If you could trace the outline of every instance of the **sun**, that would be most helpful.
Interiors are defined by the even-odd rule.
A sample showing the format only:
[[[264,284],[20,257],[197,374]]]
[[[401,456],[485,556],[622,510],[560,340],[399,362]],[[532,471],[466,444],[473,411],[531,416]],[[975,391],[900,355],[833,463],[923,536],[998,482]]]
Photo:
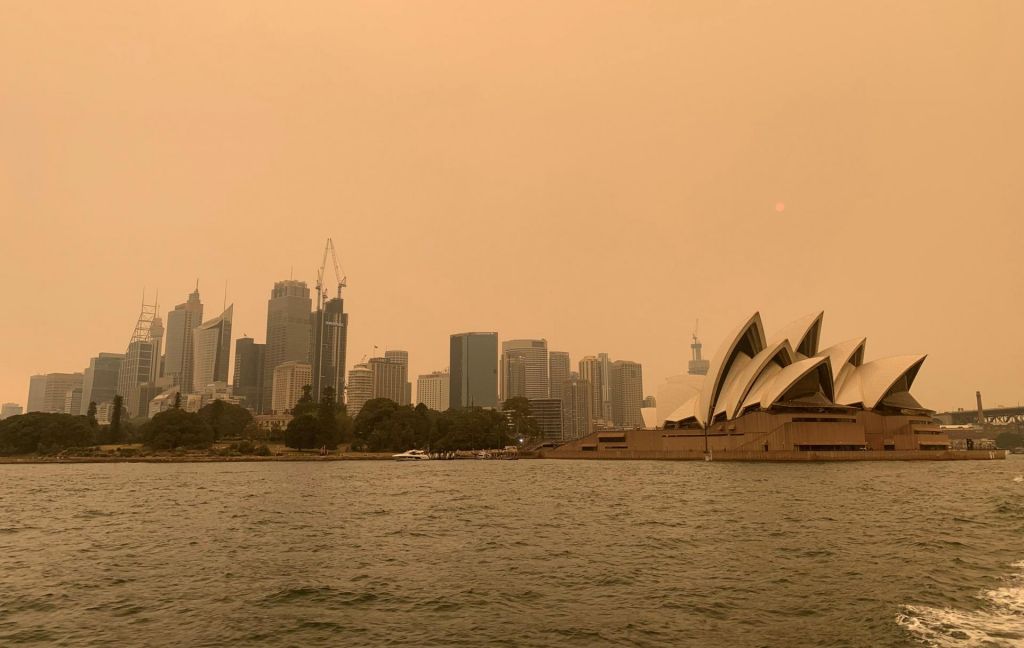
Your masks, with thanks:
[[[784,211],[785,209],[785,205],[784,203],[780,201],[775,204],[775,210],[780,213]]]

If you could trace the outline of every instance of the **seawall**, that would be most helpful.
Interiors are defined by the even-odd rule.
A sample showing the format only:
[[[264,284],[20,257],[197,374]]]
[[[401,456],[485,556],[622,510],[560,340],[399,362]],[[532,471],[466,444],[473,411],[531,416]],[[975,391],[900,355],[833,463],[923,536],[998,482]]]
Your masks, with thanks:
[[[1007,450],[895,450],[888,451],[716,451],[710,458],[714,461],[754,461],[761,462],[772,461],[791,462],[854,461],[944,461],[967,460],[997,460],[1006,458]],[[705,454],[701,452],[673,451],[643,451],[621,450],[602,448],[600,452],[586,451],[543,451],[538,453],[538,458],[555,459],[622,460],[647,460],[700,461],[705,460]]]

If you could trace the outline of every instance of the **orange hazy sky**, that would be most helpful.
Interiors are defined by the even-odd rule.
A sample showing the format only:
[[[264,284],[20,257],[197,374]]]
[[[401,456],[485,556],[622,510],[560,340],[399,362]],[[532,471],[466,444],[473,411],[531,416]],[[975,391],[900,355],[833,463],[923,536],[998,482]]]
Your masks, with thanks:
[[[159,291],[163,313],[185,299],[198,276],[208,317],[220,310],[225,282],[236,314],[234,332],[264,340],[267,295],[274,281],[290,276],[313,282],[326,236],[334,237],[349,281],[350,365],[377,346],[410,350],[413,375],[446,367],[450,332],[497,329],[502,338],[542,337],[574,358],[598,352],[643,363],[646,393],[684,368],[696,318],[709,355],[738,320],[759,309],[770,331],[807,312],[826,310],[822,344],[868,335],[868,356],[929,352],[914,392],[933,409],[972,405],[976,388],[989,406],[1018,404],[1024,396],[1024,270],[1020,254],[1024,231],[1024,2],[913,1],[432,2],[80,2],[0,0],[0,400],[25,403],[30,373],[82,370],[98,351],[124,352],[144,291]]]

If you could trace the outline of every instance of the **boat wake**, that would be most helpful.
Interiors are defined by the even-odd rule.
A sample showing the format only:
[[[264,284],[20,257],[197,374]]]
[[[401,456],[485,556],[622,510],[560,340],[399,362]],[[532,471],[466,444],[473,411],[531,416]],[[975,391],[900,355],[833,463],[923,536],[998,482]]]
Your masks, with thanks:
[[[978,597],[980,604],[977,609],[970,610],[907,605],[895,620],[923,644],[942,648],[955,646],[1018,647],[1024,644],[1024,560],[1011,565],[1015,571],[1009,578],[1007,586],[985,592]]]

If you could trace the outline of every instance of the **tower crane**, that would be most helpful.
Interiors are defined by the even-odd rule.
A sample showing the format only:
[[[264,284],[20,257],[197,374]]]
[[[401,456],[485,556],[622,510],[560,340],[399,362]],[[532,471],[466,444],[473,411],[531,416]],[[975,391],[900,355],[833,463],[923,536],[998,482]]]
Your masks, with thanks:
[[[332,261],[335,278],[337,282],[336,297],[340,300],[342,293],[342,288],[347,287],[347,278],[342,275],[332,238],[328,238],[323,252],[321,265],[318,270],[316,286],[317,298],[317,325],[314,357],[315,373],[314,395],[319,401],[323,390],[325,364],[324,360],[327,331],[328,327],[340,328],[344,326],[341,321],[328,321],[327,315],[325,311],[329,299],[326,285],[327,261],[329,253]]]

